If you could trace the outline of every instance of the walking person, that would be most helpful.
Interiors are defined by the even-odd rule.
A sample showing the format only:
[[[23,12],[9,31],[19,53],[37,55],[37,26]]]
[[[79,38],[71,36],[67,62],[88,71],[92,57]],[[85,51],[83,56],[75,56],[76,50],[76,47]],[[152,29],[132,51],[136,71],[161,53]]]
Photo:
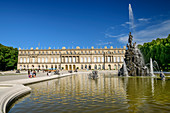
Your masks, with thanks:
[[[28,70],[28,77],[31,78],[33,76],[30,74],[30,70]]]

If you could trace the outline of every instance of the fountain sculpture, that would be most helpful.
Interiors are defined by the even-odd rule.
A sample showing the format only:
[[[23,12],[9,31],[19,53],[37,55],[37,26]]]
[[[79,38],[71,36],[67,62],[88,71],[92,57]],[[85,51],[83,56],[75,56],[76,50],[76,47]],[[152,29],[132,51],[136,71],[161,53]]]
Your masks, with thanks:
[[[132,44],[133,36],[131,35],[131,31],[129,34],[128,44],[127,45],[127,49],[125,55],[124,63],[120,70],[119,71],[118,76],[147,76],[149,75],[148,70],[148,68],[146,67],[142,57],[142,55],[139,50],[136,46],[136,42]]]

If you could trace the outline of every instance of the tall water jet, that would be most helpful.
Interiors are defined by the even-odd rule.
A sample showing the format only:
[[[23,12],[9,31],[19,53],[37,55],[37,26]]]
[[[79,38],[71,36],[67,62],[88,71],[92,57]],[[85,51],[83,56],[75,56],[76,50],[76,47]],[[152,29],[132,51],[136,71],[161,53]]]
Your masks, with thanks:
[[[124,75],[124,76],[128,76],[128,73],[125,61],[123,60],[124,61],[123,63],[123,67],[124,73],[123,71]]]
[[[150,72],[151,76],[155,76],[153,72],[153,67],[152,58],[150,58]]]
[[[132,8],[130,3],[129,5],[129,27],[130,31],[133,31],[134,25],[134,18]]]

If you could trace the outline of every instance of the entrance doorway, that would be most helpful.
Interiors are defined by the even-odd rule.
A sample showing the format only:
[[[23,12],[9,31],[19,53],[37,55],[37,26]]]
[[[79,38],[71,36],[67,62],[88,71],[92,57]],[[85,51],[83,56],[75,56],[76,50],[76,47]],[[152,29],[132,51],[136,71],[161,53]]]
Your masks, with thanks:
[[[91,70],[91,65],[89,65],[89,70]]]
[[[69,66],[69,70],[72,70],[72,66],[70,64]]]
[[[77,69],[76,68],[75,64],[74,66],[73,64],[73,70]]]
[[[65,66],[65,70],[68,70],[68,66],[66,64]]]
[[[111,65],[109,63],[108,68],[109,66],[109,70],[111,70]]]

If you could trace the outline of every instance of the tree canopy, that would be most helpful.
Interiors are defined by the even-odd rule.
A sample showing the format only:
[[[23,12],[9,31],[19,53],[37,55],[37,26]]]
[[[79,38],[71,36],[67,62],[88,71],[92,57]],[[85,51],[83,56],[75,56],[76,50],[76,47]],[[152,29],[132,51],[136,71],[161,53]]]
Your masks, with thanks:
[[[156,40],[152,40],[152,42],[145,43],[142,45],[138,45],[138,47],[141,51],[141,52],[143,55],[145,62],[145,63],[149,63],[150,62],[150,58],[151,58],[156,61],[157,61],[158,64],[161,69],[165,71],[170,71],[170,67],[169,69],[170,65],[170,33],[169,36],[166,38],[157,38]]]
[[[7,70],[12,70],[17,68],[18,56],[18,49],[16,48],[4,46],[5,45],[0,44],[0,70],[4,71]]]

